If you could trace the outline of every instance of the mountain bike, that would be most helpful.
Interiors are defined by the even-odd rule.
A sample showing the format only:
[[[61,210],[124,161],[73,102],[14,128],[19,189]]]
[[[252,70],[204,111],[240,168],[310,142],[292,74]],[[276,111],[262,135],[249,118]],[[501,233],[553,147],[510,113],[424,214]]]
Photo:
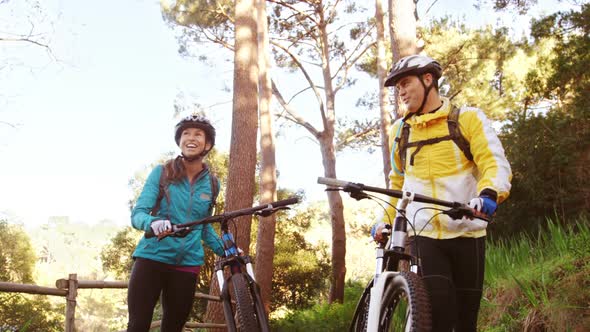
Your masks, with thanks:
[[[413,224],[406,216],[406,208],[412,201],[435,205],[449,208],[444,210],[433,207],[425,207],[439,210],[454,219],[460,219],[464,217],[481,219],[489,222],[489,217],[463,203],[446,201],[407,191],[393,190],[368,186],[361,183],[354,183],[331,178],[318,177],[318,183],[329,186],[326,190],[336,190],[346,192],[355,200],[367,199],[380,200],[388,204],[388,202],[367,192],[376,193],[398,198],[397,211],[393,226],[385,227],[381,233],[383,240],[378,242],[376,250],[376,264],[375,275],[364,290],[358,303],[349,329],[351,332],[366,331],[370,332],[395,331],[431,331],[432,327],[430,305],[427,291],[420,277],[420,257],[415,257],[405,252],[406,240],[408,236],[408,224],[412,227],[415,235],[419,234],[419,230],[414,229]],[[402,266],[409,266],[409,269],[403,269]]]
[[[215,263],[215,272],[220,288],[220,296],[223,304],[224,314],[228,331],[233,332],[237,331],[252,332],[266,332],[270,331],[266,312],[262,301],[259,287],[255,280],[251,257],[242,253],[238,248],[234,240],[233,234],[229,230],[229,222],[233,219],[241,216],[252,215],[266,217],[280,210],[289,209],[289,205],[299,203],[299,198],[293,197],[288,199],[243,209],[227,212],[191,222],[173,225],[171,230],[158,234],[159,241],[168,236],[185,236],[194,226],[215,223],[220,223],[221,233],[225,255]],[[224,273],[226,266],[230,272],[230,276],[226,280]],[[145,233],[145,237],[155,237],[154,233],[150,231]],[[245,274],[243,269],[245,265]]]

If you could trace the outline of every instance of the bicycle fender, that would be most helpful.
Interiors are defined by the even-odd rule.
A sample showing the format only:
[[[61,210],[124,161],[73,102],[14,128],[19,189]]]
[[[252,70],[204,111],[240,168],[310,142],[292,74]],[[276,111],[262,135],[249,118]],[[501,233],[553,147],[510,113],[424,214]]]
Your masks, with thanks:
[[[382,273],[376,281],[376,283],[374,279],[373,287],[371,289],[369,308],[368,323],[367,328],[367,332],[378,332],[380,315],[380,308],[385,287],[389,279],[393,278],[399,274],[399,272],[394,272],[388,271]]]

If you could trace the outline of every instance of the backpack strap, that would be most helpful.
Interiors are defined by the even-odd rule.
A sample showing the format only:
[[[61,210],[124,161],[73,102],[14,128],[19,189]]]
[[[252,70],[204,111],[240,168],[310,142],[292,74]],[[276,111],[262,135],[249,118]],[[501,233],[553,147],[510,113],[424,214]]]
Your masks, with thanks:
[[[156,216],[160,208],[161,202],[162,198],[163,199],[165,195],[168,202],[169,201],[168,190],[167,186],[168,186],[166,179],[165,173],[165,169],[166,168],[162,167],[162,172],[159,181],[159,192],[157,197],[156,202],[149,215]]]
[[[462,134],[460,129],[459,122],[460,109],[453,105],[451,110],[449,113],[447,120],[448,127],[451,138],[463,153],[468,160],[473,161],[473,156],[470,150],[470,145],[466,138]]]
[[[407,147],[417,147],[411,155],[410,161],[410,165],[414,166],[414,158],[416,154],[420,151],[423,146],[435,144],[442,141],[451,140],[452,138],[450,134],[446,136],[433,138],[419,141],[413,142],[407,144]]]
[[[406,156],[406,151],[408,147],[408,143],[410,130],[410,125],[404,121],[402,121],[402,125],[401,134],[400,136],[395,138],[395,140],[399,146],[398,152],[401,163],[401,169],[402,173],[405,172]]]
[[[209,214],[212,214],[216,204],[217,198],[219,194],[219,181],[217,177],[210,172],[209,174],[211,193],[212,191],[212,196],[210,205],[209,210]]]

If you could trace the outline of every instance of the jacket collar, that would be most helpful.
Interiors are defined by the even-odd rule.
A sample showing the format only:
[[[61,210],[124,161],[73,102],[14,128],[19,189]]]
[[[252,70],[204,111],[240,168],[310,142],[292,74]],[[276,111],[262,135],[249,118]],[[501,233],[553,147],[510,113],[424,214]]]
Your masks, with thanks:
[[[443,118],[447,118],[451,108],[450,106],[451,104],[449,99],[445,97],[440,97],[443,104],[436,112],[419,115],[413,115],[409,117],[406,121],[410,126],[419,126],[417,127],[426,126],[429,122]]]

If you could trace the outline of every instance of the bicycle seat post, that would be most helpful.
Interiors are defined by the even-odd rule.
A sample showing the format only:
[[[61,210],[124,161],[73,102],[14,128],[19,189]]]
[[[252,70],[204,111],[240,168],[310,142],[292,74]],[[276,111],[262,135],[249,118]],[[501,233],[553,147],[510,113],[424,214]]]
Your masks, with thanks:
[[[405,214],[406,208],[414,199],[414,192],[404,191],[402,195],[402,198],[398,200],[397,209],[397,214],[394,223],[394,228],[393,233],[391,239],[391,246],[395,252],[403,253],[405,249],[405,243],[407,235],[407,224]]]

